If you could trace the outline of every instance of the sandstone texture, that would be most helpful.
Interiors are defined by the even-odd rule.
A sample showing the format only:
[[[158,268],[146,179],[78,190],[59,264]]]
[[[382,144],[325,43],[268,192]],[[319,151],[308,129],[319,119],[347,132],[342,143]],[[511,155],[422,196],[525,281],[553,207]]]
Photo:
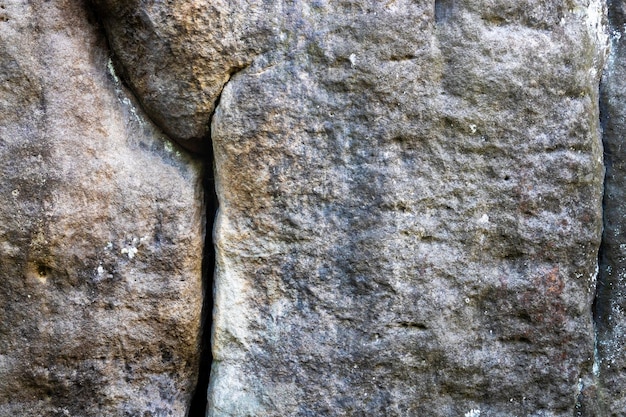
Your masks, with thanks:
[[[0,224],[0,416],[71,416],[75,417],[102,416],[185,416],[197,376],[198,350],[202,301],[201,268],[204,231],[200,164],[173,147],[148,120],[114,74],[103,34],[81,0],[27,1],[11,0],[0,2]]]
[[[0,416],[185,416],[197,376],[202,297],[203,196],[200,161],[167,140],[172,139],[194,153],[212,159],[219,207],[213,234],[216,253],[211,362],[207,417],[367,416],[620,416],[626,408],[625,380],[622,224],[625,220],[621,145],[625,112],[621,37],[625,21],[622,2],[593,0],[364,0],[258,1],[54,0],[0,2],[0,189],[4,197],[0,217]],[[607,146],[606,228],[597,293],[598,253],[602,233],[603,167],[602,126]],[[608,48],[608,22],[612,44],[600,98],[599,84]]]
[[[210,119],[222,89],[233,73],[250,65],[256,53],[269,46],[267,42],[271,34],[271,22],[265,19],[273,14],[271,2],[245,1],[177,1],[173,2],[126,0],[91,0],[106,29],[117,66],[128,84],[137,95],[148,115],[171,137],[187,148],[197,152],[206,152],[210,144],[209,139]]]
[[[600,3],[581,1],[444,1],[398,1],[284,2],[274,10],[281,15],[271,47],[256,57],[249,66],[229,78],[211,122],[220,208],[215,231],[217,255],[209,416],[557,416],[592,415],[598,408],[593,374],[594,334],[592,316],[598,248],[601,234],[603,172],[597,89],[605,50]]]
[[[594,415],[601,407],[594,374],[594,333],[592,307],[602,223],[602,148],[600,139],[598,85],[606,48],[603,5],[597,1],[458,1],[167,2],[123,2],[98,0],[97,5],[123,77],[161,128],[190,149],[200,150],[212,140],[220,208],[214,233],[217,253],[211,375],[208,416],[555,416]]]
[[[626,205],[626,149],[623,149],[626,132],[626,46],[625,40],[626,4],[620,1],[610,1],[608,13],[610,25],[611,49],[602,83],[601,96],[604,148],[606,167],[604,206],[604,231],[602,247],[600,254],[600,271],[595,309],[598,332],[598,368],[606,408],[603,415],[610,416],[623,416],[626,409],[626,298]]]

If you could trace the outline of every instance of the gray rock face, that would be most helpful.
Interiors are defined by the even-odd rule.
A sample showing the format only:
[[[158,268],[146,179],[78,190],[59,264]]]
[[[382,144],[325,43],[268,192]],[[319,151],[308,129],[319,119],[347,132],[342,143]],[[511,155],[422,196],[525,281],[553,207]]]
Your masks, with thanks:
[[[602,147],[600,141],[598,85],[606,47],[603,6],[599,0],[497,0],[248,2],[205,1],[179,2],[92,0],[115,57],[107,63],[105,41],[77,0],[14,2],[0,7],[0,189],[5,200],[0,212],[0,415],[184,416],[196,375],[202,289],[200,283],[203,230],[199,162],[180,154],[146,118],[114,73],[114,66],[149,116],[164,132],[190,150],[204,152],[212,145],[220,208],[215,229],[216,265],[208,416],[589,416],[623,412],[622,375],[608,366],[622,363],[621,292],[599,288],[597,306],[600,363],[595,360],[592,312],[602,221]],[[607,242],[604,251],[607,288],[620,286],[621,183],[609,181]],[[618,155],[622,113],[621,64],[610,60],[604,95],[609,152]],[[612,6],[614,28],[622,24],[617,3]],[[619,160],[608,174],[619,178]]]
[[[106,44],[79,0],[5,1],[0,7],[0,203],[0,416],[184,416],[197,377],[198,343],[202,297],[200,268],[203,242],[203,213],[199,163],[177,152],[141,113],[107,67]]]
[[[601,2],[491,2],[438,0],[433,2],[391,1],[224,3],[186,4],[98,2],[113,48],[127,80],[151,114],[173,137],[197,143],[211,125],[220,209],[215,232],[217,255],[213,333],[213,361],[208,416],[466,415],[592,415],[598,408],[593,376],[594,332],[591,313],[601,226],[602,163],[597,90],[604,51]]]
[[[626,199],[626,150],[622,149],[626,130],[626,85],[625,81],[626,71],[626,44],[624,40],[625,8],[624,2],[610,1],[609,14],[611,41],[611,54],[608,59],[602,85],[603,122],[606,169],[604,204],[605,216],[603,241],[600,262],[600,271],[595,312],[598,326],[598,349],[600,378],[607,405],[604,416],[622,416],[626,407],[626,351],[624,347],[626,343],[626,299],[623,294],[626,289],[626,260],[624,253],[626,242],[626,233],[624,229],[626,222],[626,212],[624,206]]]
[[[473,1],[432,2],[318,2],[284,6],[279,29],[286,41],[232,77],[224,89],[212,123],[220,211],[216,226],[217,253],[210,416],[409,416],[548,415],[553,416],[592,415],[596,395],[592,375],[594,336],[591,313],[601,226],[602,154],[599,133],[597,88],[603,53],[600,3],[575,2],[564,8],[561,2],[499,2],[489,7]]]

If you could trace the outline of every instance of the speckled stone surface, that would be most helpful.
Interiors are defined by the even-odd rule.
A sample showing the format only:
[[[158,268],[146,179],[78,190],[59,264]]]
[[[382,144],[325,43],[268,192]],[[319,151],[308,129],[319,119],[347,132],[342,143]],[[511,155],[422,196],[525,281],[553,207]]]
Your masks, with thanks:
[[[10,1],[0,3],[0,272],[0,416],[53,417],[185,416],[197,375],[202,294],[200,269],[204,235],[200,164],[179,152],[148,120],[118,80],[109,61],[106,41],[81,1],[55,0],[51,1]]]

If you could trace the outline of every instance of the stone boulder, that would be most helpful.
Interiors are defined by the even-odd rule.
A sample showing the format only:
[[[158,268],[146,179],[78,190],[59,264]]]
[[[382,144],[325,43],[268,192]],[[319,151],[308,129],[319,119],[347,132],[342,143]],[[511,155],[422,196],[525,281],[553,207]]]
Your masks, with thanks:
[[[598,87],[606,53],[605,9],[601,1],[464,0],[218,1],[92,0],[94,17],[76,0],[9,4],[0,10],[0,118],[0,169],[5,203],[0,210],[0,304],[0,415],[77,415],[184,416],[196,376],[200,319],[203,200],[199,161],[179,151],[160,131],[194,153],[213,154],[219,209],[213,236],[216,250],[211,367],[207,417],[356,416],[590,416],[621,412],[621,372],[609,371],[609,355],[621,364],[621,316],[607,314],[621,309],[621,293],[600,288],[595,304],[597,330],[592,317],[602,225],[603,164]],[[604,84],[605,123],[619,150],[620,65],[609,60],[609,75]],[[619,261],[620,184],[611,203],[617,220],[602,255]],[[97,22],[101,23],[113,56],[110,61]],[[619,278],[602,278],[601,283],[620,284]]]
[[[201,164],[171,145],[143,113],[113,71],[103,33],[80,0],[6,1],[0,5],[0,205],[0,416],[116,416],[185,416],[197,377],[202,299],[201,266],[204,241]]]
[[[217,261],[213,332],[213,360],[208,416],[555,416],[590,415],[597,409],[597,391],[592,371],[594,360],[594,330],[592,316],[598,248],[601,234],[603,173],[598,104],[598,84],[605,50],[600,2],[441,1],[433,3],[408,1],[282,2],[277,30],[283,42],[259,55],[225,85],[211,124],[220,207],[216,228]]]

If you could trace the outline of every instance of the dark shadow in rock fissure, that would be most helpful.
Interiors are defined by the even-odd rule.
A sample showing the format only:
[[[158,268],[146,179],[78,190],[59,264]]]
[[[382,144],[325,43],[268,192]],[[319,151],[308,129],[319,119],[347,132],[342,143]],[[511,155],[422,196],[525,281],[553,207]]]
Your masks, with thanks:
[[[608,146],[604,143],[604,157],[603,161],[605,169],[605,178],[604,183],[605,187],[602,206],[603,216],[603,229],[602,238],[598,253],[598,272],[596,284],[596,290],[592,308],[595,329],[597,338],[598,333],[606,331],[608,325],[607,321],[610,311],[609,309],[612,292],[611,286],[614,284],[608,282],[607,266],[610,265],[610,261],[607,257],[606,245],[607,221],[606,208],[607,202],[606,187],[612,185],[606,183],[610,181],[609,177],[612,173],[612,164],[613,156],[610,151]],[[601,84],[600,89],[600,121],[604,138],[608,134],[606,100],[606,95]]]
[[[616,226],[619,222],[621,213],[616,208],[616,198],[619,202],[620,189],[622,185],[620,178],[620,165],[614,166],[614,162],[619,162],[620,155],[615,155],[615,138],[619,136],[619,131],[615,130],[614,110],[610,105],[610,95],[611,82],[607,77],[611,58],[608,58],[599,88],[599,112],[603,146],[603,160],[605,172],[602,208],[603,216],[603,227],[602,238],[598,254],[598,270],[595,295],[592,308],[595,331],[595,363],[598,367],[596,371],[598,380],[600,401],[598,415],[607,415],[607,393],[604,379],[602,361],[607,356],[606,341],[613,339],[613,330],[615,326],[611,312],[611,308],[617,296],[616,292],[620,286],[618,274],[612,272],[612,268],[621,263],[616,257],[615,245],[619,244],[620,232],[616,232]],[[609,0],[606,3],[608,16],[609,32],[613,32],[616,27],[621,26],[626,19],[621,8],[621,1]]]
[[[215,254],[213,240],[213,228],[218,206],[218,200],[215,190],[213,156],[211,146],[205,157],[204,177],[203,181],[206,216],[206,229],[205,242],[203,250],[202,278],[203,290],[202,330],[201,343],[201,355],[198,380],[187,417],[206,417],[207,395],[212,360],[211,343],[211,334],[213,299],[213,277],[215,265]]]

